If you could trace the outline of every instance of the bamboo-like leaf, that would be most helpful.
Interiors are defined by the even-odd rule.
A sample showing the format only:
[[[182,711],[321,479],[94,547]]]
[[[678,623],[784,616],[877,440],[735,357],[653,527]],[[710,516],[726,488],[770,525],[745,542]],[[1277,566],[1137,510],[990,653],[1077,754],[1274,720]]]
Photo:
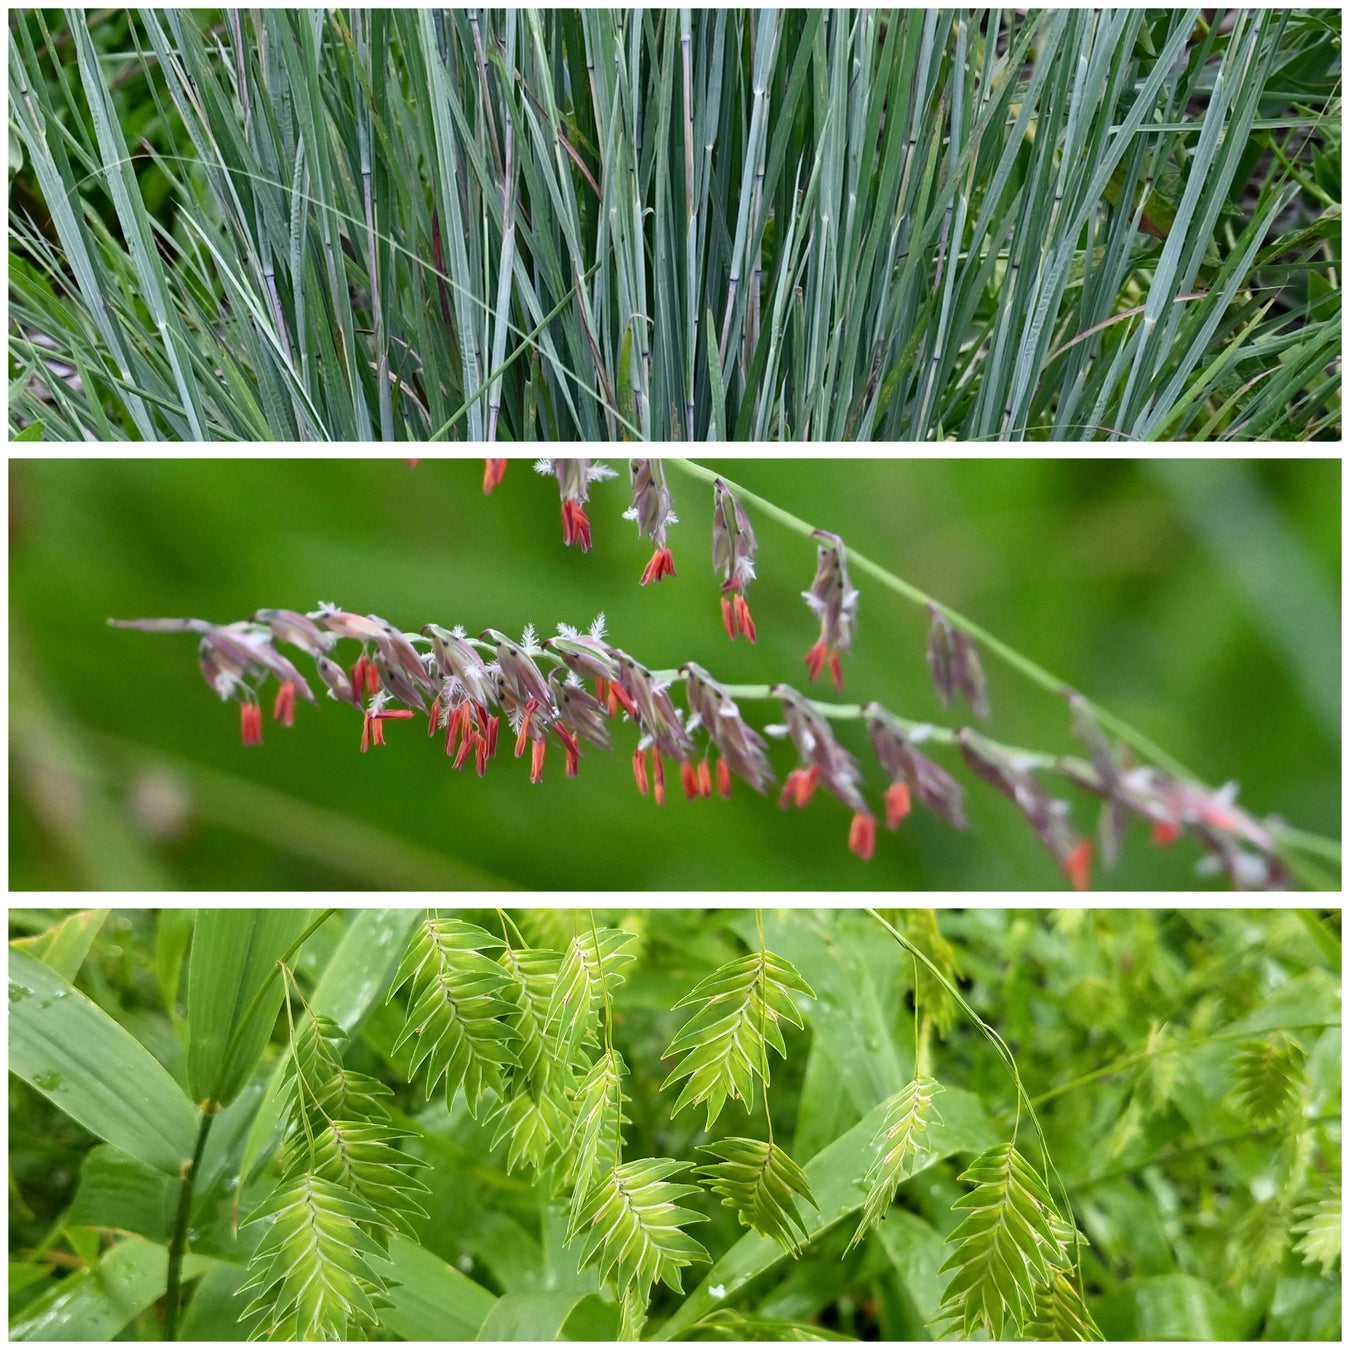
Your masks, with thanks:
[[[1302,1095],[1304,1084],[1302,1048],[1286,1032],[1275,1032],[1264,1040],[1245,1044],[1238,1054],[1234,1069],[1235,1089],[1240,1107],[1250,1123],[1259,1128],[1277,1124],[1295,1110]]]
[[[385,1283],[370,1263],[383,1255],[363,1226],[380,1224],[379,1216],[343,1188],[313,1174],[302,1173],[272,1195],[246,1222],[251,1223],[272,1219],[250,1262],[251,1277],[239,1292],[257,1291],[256,1298],[242,1316],[266,1313],[257,1335],[271,1339],[347,1339],[352,1329],[377,1320],[375,1301],[384,1293]]]
[[[767,1087],[769,1080],[768,1045],[785,1057],[786,1050],[779,1025],[780,1019],[802,1028],[803,1022],[792,993],[815,996],[791,962],[762,950],[726,963],[682,999],[677,1007],[702,1004],[663,1053],[663,1057],[685,1056],[663,1083],[663,1090],[684,1077],[688,1079],[672,1111],[672,1117],[688,1106],[707,1102],[707,1128],[711,1128],[728,1097],[741,1100],[749,1112],[753,1106],[756,1075]]]
[[[43,932],[30,937],[10,940],[10,949],[23,951],[46,964],[67,981],[74,981],[91,945],[110,913],[109,909],[88,909],[71,914]]]
[[[1104,1339],[1083,1300],[1075,1283],[1068,1273],[1056,1269],[1049,1285],[1037,1287],[1033,1310],[1025,1332],[1027,1338],[1042,1341],[1100,1341]]]
[[[228,1105],[249,1078],[273,1030],[284,990],[275,965],[304,929],[309,915],[305,910],[200,909],[197,915],[189,959],[187,1005],[190,1034],[187,1063],[189,1092],[198,1104]],[[254,1004],[254,998],[265,985],[267,991]]]
[[[46,1343],[111,1342],[136,1316],[162,1298],[166,1285],[167,1253],[163,1244],[132,1236],[114,1245],[93,1268],[73,1272],[12,1316],[8,1337],[15,1342],[37,1341]],[[183,1280],[195,1278],[212,1264],[211,1258],[188,1253],[183,1260]]]
[[[1071,1264],[1063,1236],[1066,1226],[1056,1213],[1043,1180],[1010,1141],[985,1151],[959,1177],[976,1188],[955,1203],[954,1208],[972,1211],[948,1236],[948,1245],[955,1249],[941,1269],[953,1271],[936,1318],[944,1332],[958,1327],[966,1339],[981,1325],[996,1340],[1008,1324],[1020,1336],[1032,1311],[1037,1287],[1050,1284],[1053,1271],[1067,1269]]]
[[[496,1296],[424,1247],[396,1235],[390,1239],[388,1253],[389,1307],[381,1311],[381,1327],[384,1334],[401,1337],[407,1341],[432,1341],[473,1340],[496,1301]]]
[[[913,1171],[930,1121],[942,1119],[934,1106],[934,1098],[943,1086],[931,1078],[917,1075],[904,1089],[888,1100],[885,1121],[872,1142],[876,1155],[866,1177],[867,1196],[858,1225],[846,1249],[846,1254],[881,1220],[889,1206],[901,1181]]]
[[[658,1280],[681,1292],[681,1269],[696,1261],[708,1261],[708,1253],[702,1245],[683,1231],[686,1225],[706,1220],[706,1216],[680,1206],[678,1201],[697,1190],[695,1186],[670,1182],[667,1178],[688,1168],[684,1161],[666,1158],[637,1160],[609,1170],[595,1182],[576,1213],[574,1228],[583,1244],[581,1266],[593,1266],[602,1281],[612,1278],[621,1293],[632,1287],[645,1300],[652,1284]]]
[[[470,1112],[476,1117],[483,1092],[490,1089],[503,1094],[503,1068],[519,1063],[512,1047],[518,1034],[502,1019],[517,1010],[501,996],[511,977],[482,950],[504,946],[501,940],[473,924],[453,918],[427,918],[416,931],[394,981],[391,996],[407,982],[411,987],[408,1021],[395,1046],[395,1052],[410,1041],[414,1043],[410,1075],[423,1068],[427,1094],[445,1077],[447,1107],[462,1083]]]
[[[811,1238],[794,1197],[799,1196],[818,1209],[805,1174],[781,1148],[770,1142],[743,1138],[728,1138],[699,1148],[724,1161],[698,1168],[696,1174],[710,1182],[711,1189],[724,1197],[723,1204],[735,1209],[742,1223],[771,1238],[792,1255],[800,1255]]]
[[[9,1069],[43,1093],[62,1111],[126,1153],[176,1178],[190,1157],[201,1118],[181,1088],[149,1051],[116,1021],[47,966],[20,951],[9,953]]]

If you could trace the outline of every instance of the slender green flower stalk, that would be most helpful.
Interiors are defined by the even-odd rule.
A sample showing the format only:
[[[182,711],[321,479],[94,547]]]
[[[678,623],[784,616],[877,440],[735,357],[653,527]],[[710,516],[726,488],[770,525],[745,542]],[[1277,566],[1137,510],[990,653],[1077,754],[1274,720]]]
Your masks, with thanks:
[[[361,753],[385,744],[386,722],[425,716],[428,736],[444,735],[444,752],[460,770],[471,761],[480,777],[497,754],[504,719],[518,759],[529,751],[531,783],[543,780],[550,746],[563,755],[565,776],[578,777],[584,755],[631,739],[633,771],[638,792],[664,802],[668,769],[677,773],[686,798],[729,796],[736,777],[762,795],[778,782],[766,738],[789,738],[798,756],[779,794],[779,806],[804,808],[821,787],[849,810],[848,847],[863,860],[873,857],[880,822],[894,832],[918,803],[958,830],[967,828],[964,785],[927,753],[932,746],[956,749],[971,775],[1009,798],[1076,889],[1088,887],[1095,847],[1074,825],[1071,804],[1048,789],[1045,778],[1068,783],[1101,799],[1100,851],[1107,866],[1114,864],[1130,819],[1142,819],[1160,847],[1187,833],[1239,889],[1287,887],[1307,851],[1339,857],[1336,846],[1251,815],[1236,803],[1234,787],[1210,789],[1141,735],[960,615],[849,548],[845,543],[687,460],[669,466],[712,485],[713,558],[729,637],[756,636],[743,591],[754,574],[755,533],[749,508],[810,540],[818,548],[816,578],[804,596],[821,625],[821,637],[805,658],[812,679],[828,665],[837,688],[844,683],[840,655],[851,644],[861,605],[848,568],[881,579],[888,590],[926,608],[932,618],[926,660],[939,695],[949,703],[957,691],[981,718],[990,713],[979,649],[986,649],[1068,703],[1071,725],[1085,756],[1054,755],[1009,745],[964,725],[938,726],[903,717],[876,700],[854,705],[811,699],[790,684],[728,685],[692,660],[673,670],[653,670],[607,638],[603,614],[584,633],[564,624],[544,641],[529,624],[518,641],[491,627],[472,638],[464,627],[430,622],[408,633],[378,615],[359,615],[326,603],[305,615],[289,609],[263,608],[246,620],[222,625],[199,619],[109,620],[120,628],[197,634],[202,673],[218,697],[239,705],[244,744],[262,743],[262,687],[274,679],[273,719],[291,726],[298,699],[316,704],[315,692],[278,643],[310,657],[329,698],[361,713]],[[674,498],[660,463],[634,459],[630,467],[634,504],[627,513],[658,546],[641,582],[673,574],[662,562]],[[556,479],[562,494],[564,542],[590,546],[592,525],[583,508],[591,483],[613,476],[609,467],[585,460],[546,460],[535,466]],[[838,738],[836,727],[864,723],[874,759],[863,763]],[[780,705],[785,723],[769,726],[740,707],[770,699]],[[501,483],[507,461],[487,461],[485,491]],[[886,781],[878,810],[869,795],[874,765]],[[357,643],[358,655],[337,660],[336,645]],[[1127,758],[1107,731],[1147,760]]]

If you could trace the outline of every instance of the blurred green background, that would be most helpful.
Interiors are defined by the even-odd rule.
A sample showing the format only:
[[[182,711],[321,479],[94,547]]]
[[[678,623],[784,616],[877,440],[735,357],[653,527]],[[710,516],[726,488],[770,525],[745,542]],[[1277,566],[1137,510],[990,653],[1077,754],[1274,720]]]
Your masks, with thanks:
[[[846,850],[849,812],[824,794],[789,814],[737,781],[731,800],[685,802],[676,782],[663,808],[634,790],[631,727],[616,727],[614,754],[587,749],[578,779],[565,780],[555,744],[537,787],[505,744],[483,780],[454,770],[420,723],[390,723],[387,748],[359,755],[360,718],[321,696],[318,709],[301,702],[293,730],[266,722],[263,748],[241,746],[236,707],[219,702],[198,673],[194,637],[110,630],[105,619],[185,615],[229,623],[265,606],[312,610],[320,599],[415,630],[428,621],[516,633],[531,620],[546,637],[560,620],[582,628],[603,609],[610,639],[656,670],[694,658],[725,683],[806,682],[802,659],[818,630],[800,595],[814,575],[814,547],[770,520],[759,519],[759,577],[749,592],[759,644],[725,638],[710,559],[711,490],[671,469],[679,523],[670,534],[679,576],[644,589],[637,582],[651,550],[626,520],[627,474],[592,488],[593,552],[563,548],[557,488],[518,459],[492,497],[481,494],[482,459],[396,460],[10,460],[10,888],[459,888],[511,886],[545,889],[1059,889],[1067,884],[1011,803],[976,782],[944,747],[932,753],[967,786],[971,830],[960,834],[920,808],[865,864]],[[942,599],[1127,720],[1212,784],[1238,779],[1247,809],[1340,837],[1340,460],[746,459],[706,463]],[[901,716],[952,724],[927,680],[924,613],[863,576],[859,638],[845,663],[846,701],[878,699]],[[1065,704],[987,657],[995,739],[1038,750],[1073,752]],[[1114,873],[1093,867],[1097,887],[1132,890],[1219,885],[1195,874],[1195,844],[1156,849],[1136,822]],[[840,732],[861,758],[874,804],[884,786],[860,725]],[[1097,803],[1066,787],[1080,832],[1096,832]],[[752,724],[782,720],[777,703],[742,703]],[[787,744],[771,747],[780,780],[795,761]]]

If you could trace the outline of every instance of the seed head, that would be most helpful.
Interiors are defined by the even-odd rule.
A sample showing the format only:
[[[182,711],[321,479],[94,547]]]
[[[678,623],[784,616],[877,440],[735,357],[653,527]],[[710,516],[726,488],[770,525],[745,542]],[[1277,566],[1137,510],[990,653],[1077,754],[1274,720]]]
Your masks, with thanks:
[[[873,701],[862,709],[879,763],[893,781],[887,796],[887,828],[894,829],[908,812],[910,791],[914,793],[924,805],[956,828],[965,829],[967,824],[963,806],[964,790],[954,778],[916,748],[914,735],[908,735],[897,719],[879,704]]]
[[[820,636],[805,658],[812,682],[828,661],[835,689],[842,690],[843,682],[840,654],[849,650],[853,640],[857,617],[859,594],[851,585],[848,574],[845,548],[838,536],[819,530],[814,535],[820,541],[816,575],[809,590],[801,594],[820,621]]]

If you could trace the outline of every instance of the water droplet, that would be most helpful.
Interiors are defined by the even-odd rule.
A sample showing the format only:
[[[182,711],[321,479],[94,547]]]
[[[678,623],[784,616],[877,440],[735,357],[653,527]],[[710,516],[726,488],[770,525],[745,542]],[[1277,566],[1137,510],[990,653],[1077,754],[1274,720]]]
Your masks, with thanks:
[[[9,1003],[18,1003],[30,996],[30,991],[25,987],[11,980],[9,987]]]
[[[36,1087],[45,1092],[53,1092],[60,1088],[64,1082],[61,1074],[54,1072],[34,1074],[33,1082]]]

